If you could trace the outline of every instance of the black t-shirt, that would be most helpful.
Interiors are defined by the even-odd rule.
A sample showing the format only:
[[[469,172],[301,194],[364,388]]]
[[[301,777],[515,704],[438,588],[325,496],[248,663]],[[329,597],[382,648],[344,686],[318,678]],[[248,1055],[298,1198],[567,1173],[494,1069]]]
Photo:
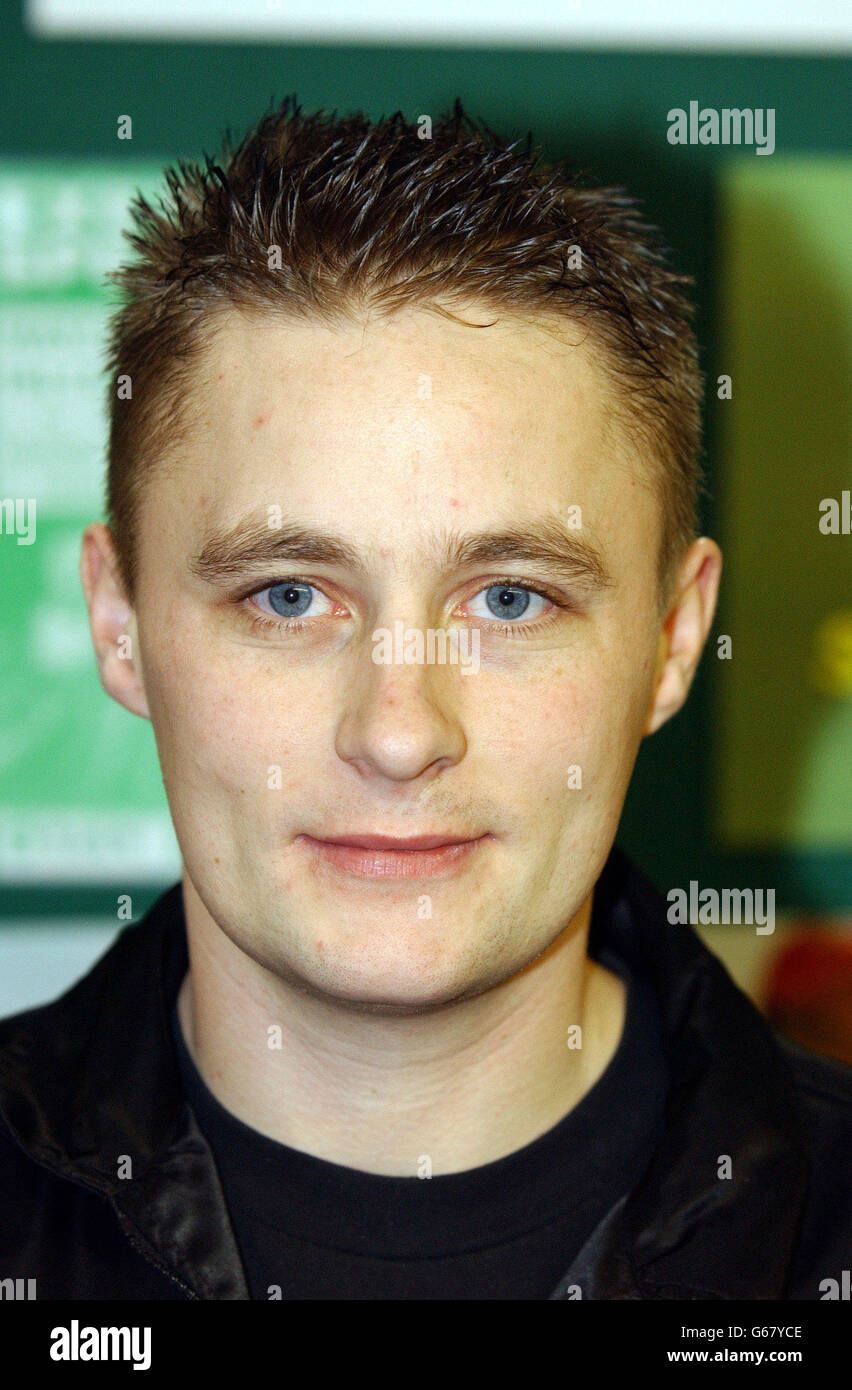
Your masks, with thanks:
[[[190,1057],[174,1007],[171,1020],[184,1087],[199,1124],[212,1149],[253,1299],[547,1299],[592,1231],[614,1203],[636,1185],[661,1134],[668,1077],[653,992],[605,947],[596,957],[627,983],[626,1015],[621,1039],[612,1059],[589,1093],[549,1131],[508,1156],[470,1170],[428,1178],[377,1175],[332,1163],[284,1145],[250,1128],[225,1109],[211,1093]]]

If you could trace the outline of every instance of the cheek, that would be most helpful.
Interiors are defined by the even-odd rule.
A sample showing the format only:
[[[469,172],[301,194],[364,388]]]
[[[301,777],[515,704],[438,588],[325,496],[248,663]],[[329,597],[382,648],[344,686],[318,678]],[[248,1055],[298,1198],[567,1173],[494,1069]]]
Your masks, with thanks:
[[[559,802],[577,809],[582,804],[610,797],[623,790],[635,760],[643,722],[647,681],[641,660],[627,661],[613,650],[599,651],[595,657],[566,662],[536,677],[515,695],[505,689],[484,701],[481,710],[483,737],[498,756],[505,786],[526,787],[544,807]]]
[[[217,653],[216,647],[185,630],[145,654],[145,683],[165,781],[172,769],[179,769],[181,781],[198,789],[216,782],[242,794],[267,787],[270,765],[286,762],[298,745],[287,711],[293,709],[292,692],[284,686],[273,687],[258,669],[252,652],[239,653],[237,659]]]
[[[328,707],[327,676],[316,691],[305,681],[304,672],[284,670],[279,653],[272,656],[253,649],[241,649],[235,662],[232,651],[225,652],[217,663],[208,654],[204,663],[178,680],[169,674],[169,688],[162,693],[169,706],[174,765],[178,770],[179,796],[204,799],[210,808],[217,804],[235,842],[258,833],[263,825],[273,825],[292,814],[292,807],[312,804],[325,769],[333,765],[333,718]]]

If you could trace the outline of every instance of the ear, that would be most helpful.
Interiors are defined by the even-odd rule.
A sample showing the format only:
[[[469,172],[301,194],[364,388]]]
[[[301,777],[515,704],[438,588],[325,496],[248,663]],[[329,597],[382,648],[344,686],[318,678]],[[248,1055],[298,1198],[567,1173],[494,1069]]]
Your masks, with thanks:
[[[660,633],[655,689],[643,734],[651,734],[681,708],[686,699],[714,617],[722,565],[721,550],[709,537],[701,537],[691,545],[678,569],[673,588],[674,595]]]
[[[93,523],[83,532],[80,566],[80,574],[89,614],[90,628],[102,685],[109,695],[128,710],[142,717],[151,718],[144,690],[135,614],[125,597],[120,578],[115,547],[110,529],[102,523]]]

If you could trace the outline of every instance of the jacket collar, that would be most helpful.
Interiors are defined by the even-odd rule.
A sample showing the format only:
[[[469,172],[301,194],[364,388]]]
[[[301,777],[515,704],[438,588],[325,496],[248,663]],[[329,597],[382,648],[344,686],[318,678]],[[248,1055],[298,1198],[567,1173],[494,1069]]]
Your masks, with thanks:
[[[671,1079],[663,1134],[650,1164],[633,1191],[605,1217],[550,1297],[575,1297],[608,1298],[781,1299],[806,1194],[808,1168],[793,1076],[770,1028],[691,927],[668,923],[663,896],[620,851],[613,851],[596,892],[589,948],[605,940],[651,980],[656,993]],[[728,1157],[730,1177],[719,1177],[720,1163]]]
[[[550,1298],[620,1298],[780,1298],[805,1193],[806,1167],[791,1075],[769,1028],[690,927],[667,923],[664,899],[620,851],[614,849],[596,886],[589,945],[592,953],[606,942],[649,978],[656,992],[671,1077],[664,1132],[649,1167],[630,1196],[614,1207],[581,1251]],[[111,1202],[128,1237],[190,1295],[204,1299],[247,1299],[247,1284],[212,1156],[182,1091],[168,1015],[189,964],[180,884],[161,896],[141,922],[126,929],[89,973],[57,1001],[0,1023],[0,1109],[19,1144],[36,1162],[103,1195]],[[719,1163],[730,1156],[731,1178],[718,1178]],[[133,1177],[122,1177],[129,1156]]]
[[[183,1093],[169,1025],[169,1013],[189,964],[180,883],[160,897],[143,920],[125,929],[88,974],[56,1002],[0,1023],[0,1109],[20,1146],[42,1165],[107,1197],[129,1239],[190,1295],[203,1299],[248,1299],[248,1288],[212,1156]]]

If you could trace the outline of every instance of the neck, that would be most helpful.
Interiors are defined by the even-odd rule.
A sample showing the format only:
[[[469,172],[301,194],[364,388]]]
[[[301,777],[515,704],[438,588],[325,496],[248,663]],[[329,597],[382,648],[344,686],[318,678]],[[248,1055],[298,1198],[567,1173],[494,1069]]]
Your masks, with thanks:
[[[338,1164],[384,1175],[416,1176],[428,1157],[431,1174],[451,1173],[489,1163],[526,1145],[555,1125],[590,1090],[616,1050],[625,1016],[624,982],[586,956],[592,895],[544,954],[511,978],[479,995],[425,1013],[402,1016],[364,1011],[331,999],[302,992],[246,955],[220,929],[184,880],[190,969],[179,992],[178,1011],[187,1046],[207,1086],[225,1108],[251,1127],[286,1145]]]

